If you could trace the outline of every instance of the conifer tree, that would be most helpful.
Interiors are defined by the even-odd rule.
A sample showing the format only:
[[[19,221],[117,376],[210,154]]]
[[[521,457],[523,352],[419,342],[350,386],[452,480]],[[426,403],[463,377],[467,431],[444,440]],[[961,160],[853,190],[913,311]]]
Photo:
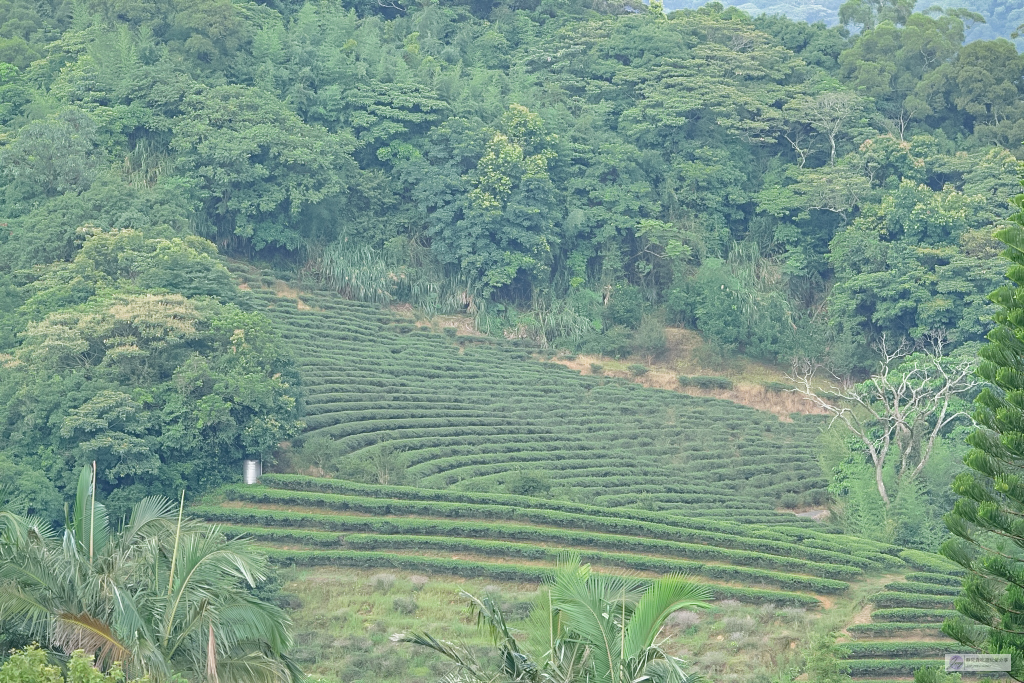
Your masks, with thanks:
[[[982,349],[978,373],[988,384],[977,397],[974,418],[978,425],[967,441],[973,447],[964,460],[969,469],[954,480],[953,489],[960,497],[945,522],[955,537],[942,546],[941,553],[965,569],[962,594],[954,603],[959,615],[946,621],[943,631],[964,645],[984,653],[1011,654],[1011,678],[1024,681],[1024,477],[1024,273],[1024,193],[1012,200],[1018,210],[1008,226],[995,234],[1008,247],[1002,254],[1012,262],[1007,274],[1010,283],[996,290],[990,297],[1000,308],[995,317],[996,327],[988,334],[989,344]]]

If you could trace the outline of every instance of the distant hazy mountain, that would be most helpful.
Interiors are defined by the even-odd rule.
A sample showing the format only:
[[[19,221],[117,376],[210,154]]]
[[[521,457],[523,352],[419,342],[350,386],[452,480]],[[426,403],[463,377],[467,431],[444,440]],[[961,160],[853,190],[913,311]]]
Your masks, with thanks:
[[[987,23],[971,26],[966,37],[968,41],[983,39],[990,40],[999,37],[1010,38],[1010,34],[1024,22],[1024,0],[919,0],[917,7],[919,11],[934,5],[945,7],[961,7],[982,15]],[[838,9],[844,0],[754,0],[749,2],[726,1],[722,4],[736,6],[753,15],[764,13],[773,14],[784,14],[792,19],[812,23],[819,21],[832,25],[838,22]],[[667,10],[700,7],[707,0],[666,0],[665,5]]]

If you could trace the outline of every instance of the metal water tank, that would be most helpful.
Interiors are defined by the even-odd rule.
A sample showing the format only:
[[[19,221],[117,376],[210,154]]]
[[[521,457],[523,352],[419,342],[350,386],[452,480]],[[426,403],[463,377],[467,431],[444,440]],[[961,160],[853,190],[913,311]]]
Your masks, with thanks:
[[[244,483],[248,485],[252,485],[257,483],[262,474],[262,465],[261,461],[253,460],[245,460],[243,473]]]

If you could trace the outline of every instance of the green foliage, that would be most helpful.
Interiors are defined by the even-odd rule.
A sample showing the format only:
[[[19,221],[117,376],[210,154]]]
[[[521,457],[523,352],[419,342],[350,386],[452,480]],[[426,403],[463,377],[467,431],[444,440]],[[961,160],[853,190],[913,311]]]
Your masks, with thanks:
[[[178,680],[176,673],[191,679],[211,672],[225,682],[250,683],[272,676],[297,682],[303,676],[285,655],[291,644],[288,619],[280,609],[253,598],[247,591],[268,578],[266,564],[245,541],[226,541],[216,528],[182,518],[173,501],[153,496],[139,502],[119,528],[109,524],[107,508],[96,500],[94,470],[81,468],[73,512],[62,535],[37,518],[23,518],[0,509],[0,607],[4,630],[24,631],[47,642],[48,648],[72,657],[68,670],[71,680],[86,683],[112,683],[123,678],[116,667],[108,679],[90,666],[91,660],[74,654],[83,650],[93,653],[105,668],[119,662],[160,682]],[[30,652],[13,666],[30,666],[40,655]]]
[[[836,633],[818,634],[811,644],[811,650],[807,657],[805,668],[808,675],[808,680],[814,683],[840,683],[851,679],[847,674],[848,668],[841,660],[850,653],[848,646],[836,645]]]
[[[635,330],[639,328],[643,319],[643,314],[645,303],[642,291],[639,287],[623,285],[615,288],[610,295],[607,307],[607,314],[611,325],[620,325]]]
[[[540,473],[523,470],[517,470],[506,482],[504,488],[506,493],[519,496],[543,496],[549,493],[552,485],[550,480],[547,477]]]
[[[687,387],[695,387],[703,389],[708,389],[731,390],[734,386],[733,381],[728,378],[716,376],[691,376],[679,375],[678,380],[680,386]]]
[[[0,122],[2,139],[0,274],[73,257],[78,227],[156,229],[207,236],[225,250],[297,269],[346,296],[368,301],[407,300],[430,314],[467,312],[502,332],[526,326],[530,337],[612,355],[656,356],[662,347],[656,324],[643,325],[645,313],[664,304],[670,321],[698,328],[717,348],[775,362],[801,355],[829,355],[850,372],[870,365],[870,343],[882,334],[914,334],[938,325],[958,332],[957,344],[982,337],[988,328],[984,295],[999,278],[982,243],[1005,209],[996,169],[1010,164],[1024,134],[1020,77],[1024,64],[1010,41],[962,41],[985,28],[963,9],[912,13],[912,3],[850,0],[838,14],[859,33],[713,6],[670,12],[624,12],[618,4],[505,7],[499,21],[490,4],[393,7],[361,0],[344,6],[277,2],[246,9],[223,0],[160,0],[136,8],[100,1],[79,21],[58,4],[5,0],[0,10]],[[1006,8],[975,7],[1012,24]],[[625,334],[598,332],[619,326],[637,332],[630,346]]]
[[[964,569],[963,593],[955,602],[960,616],[947,620],[943,630],[959,642],[983,652],[1012,654],[1012,676],[1020,676],[1019,660],[1024,654],[1024,642],[1018,634],[1021,620],[1018,614],[1021,597],[1012,587],[1007,589],[1019,567],[1017,556],[1010,548],[1021,535],[1014,518],[1024,507],[1015,469],[1024,456],[1019,448],[1020,408],[1011,399],[1020,388],[1021,347],[1019,343],[1021,266],[1024,262],[1024,195],[1018,195],[1013,202],[1021,211],[1013,215],[1011,224],[995,235],[1008,246],[1002,254],[1012,262],[1008,276],[1012,283],[993,292],[991,299],[997,304],[996,327],[989,335],[989,344],[981,350],[982,362],[977,373],[989,383],[976,400],[974,417],[977,427],[967,439],[972,448],[965,460],[968,469],[954,479],[953,490],[960,497],[945,522],[954,536],[942,546],[941,553]]]
[[[635,377],[639,377],[647,374],[649,368],[642,364],[630,364],[627,369],[631,375]]]
[[[479,599],[465,593],[480,626],[487,628],[499,655],[500,673],[514,680],[540,681],[542,671],[570,680],[578,677],[611,683],[658,675],[662,680],[683,683],[688,679],[681,669],[682,660],[667,654],[655,640],[672,612],[684,609],[706,609],[711,589],[691,583],[679,575],[667,576],[648,583],[591,573],[589,565],[581,565],[578,555],[568,554],[562,557],[535,603],[527,634],[519,640],[513,636],[499,607],[488,597]],[[427,647],[454,661],[462,674],[481,682],[493,679],[494,674],[481,669],[471,651],[438,640],[427,634],[397,634],[393,639]]]
[[[0,374],[0,460],[25,488],[19,491],[28,510],[54,515],[54,496],[73,485],[67,473],[96,460],[101,491],[114,494],[110,502],[124,512],[131,502],[153,493],[197,490],[239,477],[242,459],[270,458],[280,441],[297,432],[295,388],[290,365],[267,318],[236,306],[237,292],[211,244],[199,238],[148,238],[136,230],[86,233],[74,260],[40,269],[35,280],[25,286],[26,300],[4,321],[22,331]]]
[[[959,673],[946,673],[941,667],[935,666],[930,666],[918,670],[914,672],[914,683],[959,683],[963,679]]]
[[[941,624],[943,620],[956,614],[953,610],[931,610],[916,608],[891,608],[875,610],[872,614],[872,620],[883,622],[901,622]]]
[[[123,683],[127,680],[119,664],[115,663],[108,671],[102,672],[94,668],[94,660],[92,656],[88,656],[81,650],[74,650],[64,672],[59,667],[48,662],[47,652],[34,644],[17,651],[13,651],[0,667],[0,683]],[[149,681],[148,677],[143,679],[131,679],[139,681]]]
[[[649,362],[664,353],[667,348],[667,340],[663,324],[660,319],[654,316],[645,316],[634,334],[632,338],[632,349],[635,355],[647,358]]]

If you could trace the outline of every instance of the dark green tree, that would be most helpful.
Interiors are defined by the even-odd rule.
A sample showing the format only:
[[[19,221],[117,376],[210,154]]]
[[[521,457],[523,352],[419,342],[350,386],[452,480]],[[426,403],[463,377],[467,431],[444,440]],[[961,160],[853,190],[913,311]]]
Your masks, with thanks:
[[[1011,654],[1011,678],[1024,680],[1024,556],[1020,550],[1024,543],[1024,482],[1019,471],[1024,463],[1024,403],[1020,400],[1024,392],[1024,211],[1024,193],[1013,200],[1020,211],[1013,216],[1010,225],[995,234],[1007,247],[1003,253],[1012,263],[1007,275],[1012,283],[996,290],[991,298],[999,306],[995,328],[987,335],[990,343],[981,350],[980,376],[989,384],[977,398],[974,418],[978,426],[967,440],[972,447],[964,461],[969,469],[956,477],[952,488],[959,497],[952,512],[946,516],[946,524],[955,537],[942,545],[941,553],[964,569],[963,592],[954,604],[960,615],[944,622],[943,631],[964,645],[984,653]]]

